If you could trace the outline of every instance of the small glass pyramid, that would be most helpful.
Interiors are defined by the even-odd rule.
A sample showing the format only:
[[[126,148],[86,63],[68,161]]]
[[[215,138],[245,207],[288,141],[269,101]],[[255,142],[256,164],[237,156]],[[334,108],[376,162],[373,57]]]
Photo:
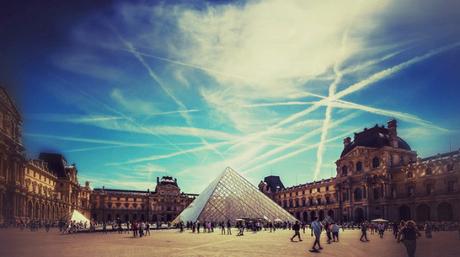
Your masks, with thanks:
[[[258,219],[268,221],[288,221],[293,222],[297,220],[294,217],[261,192],[252,184],[234,170],[228,166],[189,206],[180,213],[172,223],[193,221],[194,222],[198,220],[201,222],[207,221],[220,222],[229,220],[233,222],[237,219]]]

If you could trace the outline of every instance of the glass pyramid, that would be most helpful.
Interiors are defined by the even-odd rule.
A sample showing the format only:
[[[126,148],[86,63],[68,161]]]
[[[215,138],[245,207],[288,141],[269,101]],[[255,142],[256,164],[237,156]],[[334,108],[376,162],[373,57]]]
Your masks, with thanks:
[[[288,221],[293,222],[297,220],[294,217],[265,195],[261,192],[252,184],[234,170],[229,167],[227,167],[193,202],[177,216],[173,223],[184,222],[200,220],[200,222],[209,221],[219,222],[229,220],[233,222],[237,219],[260,219],[268,221]]]

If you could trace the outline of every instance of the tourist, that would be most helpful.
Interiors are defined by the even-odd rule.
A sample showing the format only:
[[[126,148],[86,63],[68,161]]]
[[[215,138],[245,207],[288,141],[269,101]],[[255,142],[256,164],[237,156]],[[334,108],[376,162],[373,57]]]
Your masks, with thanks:
[[[48,221],[45,225],[45,228],[46,232],[49,232],[50,228],[50,224]]]
[[[360,241],[364,242],[368,242],[369,241],[367,237],[367,233],[368,225],[366,221],[365,221],[361,223],[361,234]]]
[[[407,221],[405,226],[400,231],[398,235],[398,241],[397,239],[398,244],[401,240],[406,248],[408,257],[413,257],[415,256],[416,246],[416,242],[417,236],[421,236],[421,235],[417,229],[416,224],[414,221],[410,220],[411,221]]]
[[[139,237],[143,237],[144,235],[145,227],[146,229],[145,222],[143,221],[141,221],[139,225]]]
[[[327,243],[330,244],[332,240],[332,233],[331,228],[332,230],[332,225],[327,223],[326,221],[324,228],[325,227],[327,239]]]
[[[425,234],[426,238],[432,238],[432,226],[430,222],[427,222],[424,227]]]
[[[138,233],[138,223],[135,221],[132,222],[133,237],[137,237]]]
[[[238,234],[236,235],[239,236],[243,236],[244,234],[244,226],[243,221],[238,221],[237,226],[237,227],[239,230]]]
[[[130,234],[129,233],[130,229],[130,224],[128,220],[126,223],[126,233]]]
[[[199,235],[200,231],[200,224],[199,220],[196,221],[197,232]]]
[[[221,229],[221,235],[225,235],[225,225],[224,221],[221,221],[219,225],[220,225]]]
[[[294,234],[291,238],[291,241],[293,241],[293,239],[297,236],[299,239],[299,241],[303,241],[302,240],[300,236],[300,225],[298,221],[296,221],[294,225],[292,227],[293,231],[294,229]]]
[[[146,222],[145,227],[145,235],[149,234],[148,235],[150,236],[150,223],[148,222]],[[183,232],[183,224],[181,221],[181,232]]]
[[[399,228],[398,224],[396,222],[392,224],[392,231],[395,239],[397,239]]]
[[[385,229],[385,225],[383,223],[379,223],[377,226],[377,227],[379,234],[380,238],[383,238],[384,233]]]
[[[338,242],[339,240],[339,231],[340,229],[338,225],[334,222],[332,223],[332,227],[331,229],[333,238],[333,242]]]
[[[232,235],[231,230],[231,224],[230,220],[227,220],[227,235]]]
[[[117,218],[116,222],[117,222],[118,233],[120,234],[123,232],[122,229],[123,231],[122,227],[122,223],[120,218]]]
[[[322,228],[322,224],[319,222],[318,217],[314,217],[314,221],[311,224],[312,235],[313,233],[315,237],[315,240],[311,250],[309,251],[312,252],[318,252],[323,249],[320,244],[320,239]],[[317,250],[316,246],[317,244],[318,248]]]
[[[107,233],[107,230],[106,223],[104,220],[103,225],[103,233]]]
[[[302,227],[303,234],[305,234],[306,229],[306,225],[305,222],[302,222],[301,228]]]

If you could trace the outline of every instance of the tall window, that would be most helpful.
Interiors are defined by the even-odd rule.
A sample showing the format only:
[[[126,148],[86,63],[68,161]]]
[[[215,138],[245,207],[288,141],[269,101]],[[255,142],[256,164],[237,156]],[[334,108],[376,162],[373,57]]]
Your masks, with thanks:
[[[374,188],[373,191],[374,199],[376,200],[380,198],[380,194],[379,190],[380,192],[379,188]]]
[[[413,186],[408,186],[407,188],[407,192],[409,197],[415,196],[415,187]]]
[[[431,167],[428,167],[425,171],[425,175],[432,175],[432,171]]]
[[[346,192],[343,192],[343,201],[348,201],[349,199],[348,191],[344,191]]]
[[[375,168],[379,167],[380,165],[380,159],[378,157],[374,157],[372,161],[372,167]]]
[[[453,193],[454,191],[454,187],[455,181],[448,181],[447,188],[448,193]]]
[[[354,197],[355,201],[359,201],[362,200],[362,189],[360,188],[356,188],[354,191]]]
[[[342,168],[342,176],[347,176],[348,172],[348,168],[345,164]]]
[[[427,184],[426,187],[426,193],[427,195],[431,195],[433,190],[433,185],[431,184]]]
[[[357,172],[361,172],[363,169],[363,167],[361,166],[363,166],[361,161],[360,161],[356,163],[356,170]]]

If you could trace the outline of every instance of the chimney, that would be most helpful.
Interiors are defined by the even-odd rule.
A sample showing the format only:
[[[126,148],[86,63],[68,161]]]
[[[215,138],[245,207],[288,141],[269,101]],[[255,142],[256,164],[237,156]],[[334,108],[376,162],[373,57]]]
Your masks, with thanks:
[[[177,178],[174,178],[174,181],[176,185],[177,183]]]
[[[351,138],[349,137],[345,137],[347,138],[344,138],[343,144],[344,142],[344,147],[347,147],[351,142]]]
[[[391,145],[396,148],[398,147],[397,129],[397,123],[396,119],[391,119],[391,120],[387,122],[388,132],[389,130],[390,141]]]
[[[85,181],[85,187],[89,188],[90,184],[90,182],[89,181]]]
[[[160,182],[160,180],[158,176],[157,178],[157,184],[161,183]]]

